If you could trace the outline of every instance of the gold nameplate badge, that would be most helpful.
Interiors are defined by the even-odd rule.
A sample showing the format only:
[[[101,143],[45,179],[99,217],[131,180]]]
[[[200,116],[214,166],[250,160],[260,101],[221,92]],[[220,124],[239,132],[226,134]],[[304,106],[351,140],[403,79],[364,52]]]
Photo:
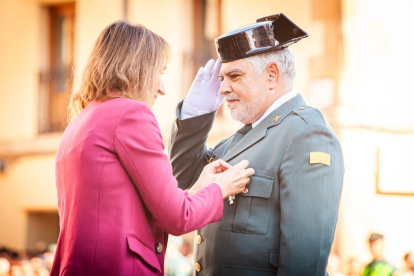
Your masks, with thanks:
[[[330,154],[329,154],[322,152],[310,152],[310,164],[323,164],[329,166],[330,166]]]

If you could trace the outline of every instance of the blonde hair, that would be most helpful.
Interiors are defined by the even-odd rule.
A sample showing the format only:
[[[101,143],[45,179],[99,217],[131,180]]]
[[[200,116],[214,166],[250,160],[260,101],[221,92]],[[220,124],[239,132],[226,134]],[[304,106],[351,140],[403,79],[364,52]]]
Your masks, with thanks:
[[[69,121],[73,120],[92,100],[102,101],[111,98],[116,98],[121,97],[134,99],[145,103],[149,102],[152,92],[158,87],[155,87],[158,76],[166,63],[168,63],[170,58],[170,46],[163,38],[148,29],[144,26],[139,24],[135,25],[131,24],[127,21],[118,21],[111,24],[102,31],[97,40],[90,55],[86,66],[84,70],[79,90],[72,92],[69,108]]]

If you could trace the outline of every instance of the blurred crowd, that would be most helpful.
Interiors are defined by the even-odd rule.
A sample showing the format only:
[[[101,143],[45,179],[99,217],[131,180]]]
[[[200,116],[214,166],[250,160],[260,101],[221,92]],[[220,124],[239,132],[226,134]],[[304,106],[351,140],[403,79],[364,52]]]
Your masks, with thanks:
[[[50,274],[50,270],[53,263],[54,255],[56,247],[56,244],[45,245],[39,242],[37,249],[28,251],[24,253],[20,253],[8,248],[4,247],[0,247],[0,276],[47,276]]]
[[[328,261],[327,269],[329,276],[414,276],[414,253],[408,252],[401,256],[404,267],[397,267],[387,262],[384,256],[384,251],[385,245],[384,240],[384,236],[380,234],[374,233],[369,236],[368,242],[373,261],[369,263],[364,263],[356,258],[351,258],[342,262],[339,256],[334,253],[330,254]],[[0,247],[0,276],[48,276],[53,263],[54,253],[56,248],[56,244],[52,244],[47,246],[40,244],[35,250],[27,252],[23,254],[4,247]],[[170,236],[165,261],[165,276],[194,276],[193,256],[191,252],[192,243],[191,239],[180,237]]]
[[[368,241],[369,248],[372,256],[372,261],[369,263],[363,263],[354,256],[343,263],[338,255],[334,253],[331,253],[328,260],[327,271],[330,276],[414,276],[414,254],[410,252],[405,253],[402,257],[403,267],[397,267],[387,261],[384,256],[385,243],[383,235],[378,233],[372,233],[369,238]]]

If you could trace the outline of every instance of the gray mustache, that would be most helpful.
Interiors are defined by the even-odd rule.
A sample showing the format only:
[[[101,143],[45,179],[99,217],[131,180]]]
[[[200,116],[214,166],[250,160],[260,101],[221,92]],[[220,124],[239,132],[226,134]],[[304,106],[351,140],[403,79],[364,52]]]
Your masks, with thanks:
[[[230,94],[227,94],[226,97],[226,101],[235,100],[240,100],[240,98],[238,96]]]

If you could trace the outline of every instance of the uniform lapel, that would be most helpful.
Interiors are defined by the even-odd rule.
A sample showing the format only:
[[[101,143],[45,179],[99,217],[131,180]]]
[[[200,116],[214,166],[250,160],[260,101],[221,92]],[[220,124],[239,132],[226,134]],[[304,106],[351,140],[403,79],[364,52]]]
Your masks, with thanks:
[[[299,94],[293,98],[282,105],[271,113],[261,122],[254,128],[245,135],[233,148],[227,152],[223,158],[224,161],[228,161],[232,159],[261,140],[265,137],[268,129],[276,126],[280,124],[287,115],[288,115],[295,109],[306,105],[301,95]]]

